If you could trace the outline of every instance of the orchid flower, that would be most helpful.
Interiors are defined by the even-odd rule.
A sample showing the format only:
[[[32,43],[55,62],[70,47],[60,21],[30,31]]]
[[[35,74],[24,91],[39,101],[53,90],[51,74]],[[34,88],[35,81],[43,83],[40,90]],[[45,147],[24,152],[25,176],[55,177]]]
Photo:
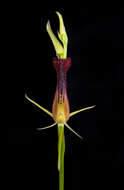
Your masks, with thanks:
[[[53,61],[54,67],[56,71],[57,75],[57,83],[56,90],[53,102],[52,111],[52,112],[49,111],[31,99],[26,95],[25,96],[27,100],[39,108],[51,117],[53,118],[54,122],[52,125],[46,127],[40,128],[38,128],[39,131],[42,130],[46,129],[51,128],[57,125],[58,127],[58,160],[59,180],[59,190],[64,190],[64,163],[65,145],[64,126],[66,127],[76,135],[80,138],[82,139],[82,137],[70,127],[67,123],[70,117],[71,117],[83,111],[88,110],[95,107],[94,105],[89,107],[83,108],[76,111],[70,113],[69,101],[67,96],[66,83],[66,74],[71,65],[71,59],[68,57],[67,59],[67,53],[68,39],[64,24],[62,15],[58,12],[55,13],[58,15],[59,21],[59,29],[58,36],[59,40],[57,39],[52,30],[50,25],[50,21],[48,21],[46,25],[46,29],[52,41],[53,45],[55,49],[57,58],[54,58]]]

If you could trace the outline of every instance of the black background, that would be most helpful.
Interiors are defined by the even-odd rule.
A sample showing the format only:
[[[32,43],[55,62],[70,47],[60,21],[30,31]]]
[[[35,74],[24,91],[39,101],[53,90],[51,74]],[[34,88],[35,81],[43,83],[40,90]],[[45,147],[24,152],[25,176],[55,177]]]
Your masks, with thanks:
[[[16,7],[11,9],[10,20],[10,25],[8,34],[10,42],[9,47],[10,54],[8,56],[11,61],[11,76],[9,79],[13,88],[8,89],[9,94],[13,96],[12,107],[8,111],[11,116],[12,121],[8,128],[8,175],[10,179],[10,186],[19,188],[48,189],[58,189],[57,152],[57,127],[37,133],[36,128],[47,126],[53,122],[51,118],[23,98],[25,93],[34,100],[51,111],[52,103],[55,91],[56,83],[56,73],[52,64],[52,58],[55,57],[55,52],[50,39],[46,31],[45,25],[49,19],[53,30],[56,35],[59,24],[55,11],[59,11],[63,16],[65,25],[69,40],[68,49],[68,55],[72,60],[72,66],[68,72],[67,77],[68,96],[70,101],[70,109],[73,111],[87,106],[96,105],[94,109],[79,114],[69,120],[69,125],[85,139],[82,141],[67,129],[65,129],[66,143],[65,166],[65,189],[72,189],[97,188],[108,187],[108,185],[119,185],[122,178],[121,172],[124,162],[124,133],[122,121],[123,117],[122,113],[124,72],[124,18],[121,6],[112,8],[107,6],[100,5],[76,7],[72,5],[67,8],[52,8],[32,4],[23,4],[13,5]]]

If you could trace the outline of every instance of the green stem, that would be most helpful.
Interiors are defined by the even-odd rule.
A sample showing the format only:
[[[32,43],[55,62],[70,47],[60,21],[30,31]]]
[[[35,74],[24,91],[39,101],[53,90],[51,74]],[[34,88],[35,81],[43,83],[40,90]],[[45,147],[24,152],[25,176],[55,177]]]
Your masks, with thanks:
[[[59,137],[58,142],[58,162],[60,162],[59,175],[59,190],[64,190],[64,159],[65,147],[65,143],[64,130],[64,126],[62,125],[58,125],[58,139]]]

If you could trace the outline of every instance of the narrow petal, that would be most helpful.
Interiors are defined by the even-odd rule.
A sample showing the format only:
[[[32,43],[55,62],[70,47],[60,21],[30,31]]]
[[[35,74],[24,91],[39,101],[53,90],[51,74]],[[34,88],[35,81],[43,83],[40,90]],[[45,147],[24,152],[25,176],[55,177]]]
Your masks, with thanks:
[[[55,123],[51,125],[46,127],[41,128],[37,128],[38,132],[39,131],[46,129],[51,128],[57,124],[58,123]]]
[[[33,104],[40,108],[42,110],[53,118],[53,116],[51,112],[50,112],[46,109],[41,106],[37,103],[31,99],[25,94],[25,98]]]
[[[71,114],[70,112],[70,117],[76,114],[86,110],[94,108],[96,105],[92,105],[94,106],[84,108],[73,112]]]
[[[77,133],[66,123],[65,122],[65,126],[70,130],[77,136],[81,139],[83,139],[83,137],[82,137]]]

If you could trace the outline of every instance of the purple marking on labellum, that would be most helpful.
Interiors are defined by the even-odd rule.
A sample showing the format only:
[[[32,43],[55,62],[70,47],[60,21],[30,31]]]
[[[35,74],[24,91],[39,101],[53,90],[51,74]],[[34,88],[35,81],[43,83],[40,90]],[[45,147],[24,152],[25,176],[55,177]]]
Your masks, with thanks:
[[[71,65],[71,60],[70,58],[64,59],[60,59],[54,58],[53,60],[54,68],[56,69],[57,75],[57,85],[56,90],[58,93],[58,103],[64,103],[64,101],[66,93],[66,74]]]

